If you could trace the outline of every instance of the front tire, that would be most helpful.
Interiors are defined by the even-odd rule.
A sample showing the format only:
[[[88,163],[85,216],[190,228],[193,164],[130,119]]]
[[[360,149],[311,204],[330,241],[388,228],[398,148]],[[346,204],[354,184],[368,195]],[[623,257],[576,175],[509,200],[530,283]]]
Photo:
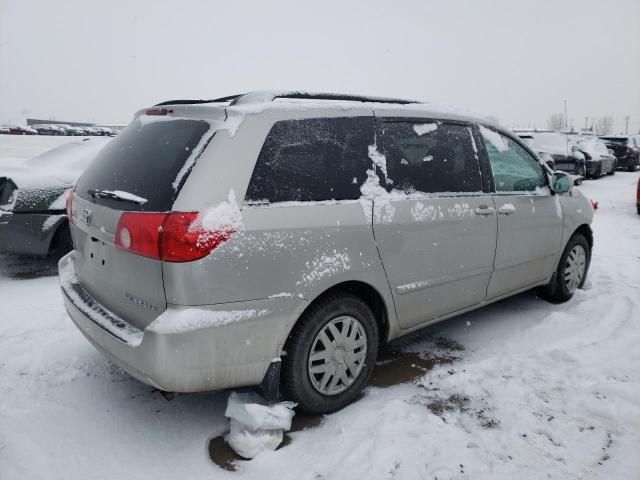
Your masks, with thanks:
[[[560,259],[557,269],[550,282],[546,286],[542,288],[542,295],[548,300],[554,303],[560,303],[565,302],[572,298],[576,290],[583,287],[586,280],[591,257],[589,245],[584,235],[576,232],[571,238],[567,244]]]
[[[321,414],[341,409],[356,399],[371,377],[378,351],[378,328],[376,320],[370,308],[360,297],[347,293],[335,293],[323,298],[309,308],[299,320],[290,335],[285,346],[286,353],[282,361],[281,384],[283,396],[297,403],[300,409],[313,414]]]

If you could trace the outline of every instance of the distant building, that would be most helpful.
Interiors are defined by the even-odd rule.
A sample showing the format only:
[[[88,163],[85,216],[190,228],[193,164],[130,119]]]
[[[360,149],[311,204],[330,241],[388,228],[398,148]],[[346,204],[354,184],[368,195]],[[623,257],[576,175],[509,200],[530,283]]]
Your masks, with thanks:
[[[94,123],[82,122],[78,122],[60,121],[56,120],[36,119],[27,118],[26,121],[29,126],[40,124],[61,124],[73,126],[84,127],[91,127],[96,125]]]
[[[41,124],[66,125],[77,127],[104,127],[109,128],[116,131],[122,131],[126,126],[126,124],[98,124],[86,122],[76,122],[53,120],[38,119],[26,118],[27,125],[31,126]]]

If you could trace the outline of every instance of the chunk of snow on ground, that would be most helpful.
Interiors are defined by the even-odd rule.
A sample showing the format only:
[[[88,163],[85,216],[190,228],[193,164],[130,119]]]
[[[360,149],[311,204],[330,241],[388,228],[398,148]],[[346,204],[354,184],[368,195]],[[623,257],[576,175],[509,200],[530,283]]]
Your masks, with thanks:
[[[168,309],[156,318],[148,328],[159,333],[179,333],[194,330],[207,328],[224,326],[233,323],[250,320],[264,316],[269,313],[267,309],[221,310],[214,310],[198,307],[188,307],[190,308]]]
[[[415,124],[413,128],[415,132],[418,136],[421,136],[434,131],[438,128],[438,124],[434,122],[433,123]]]

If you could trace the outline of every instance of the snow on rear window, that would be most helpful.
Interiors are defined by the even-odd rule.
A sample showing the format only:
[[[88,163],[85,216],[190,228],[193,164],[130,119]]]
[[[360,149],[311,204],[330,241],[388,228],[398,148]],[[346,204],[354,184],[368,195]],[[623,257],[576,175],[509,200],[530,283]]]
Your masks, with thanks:
[[[422,124],[417,124],[413,126],[414,130],[417,135],[421,136],[427,133],[435,131],[438,127],[438,123],[426,123]]]

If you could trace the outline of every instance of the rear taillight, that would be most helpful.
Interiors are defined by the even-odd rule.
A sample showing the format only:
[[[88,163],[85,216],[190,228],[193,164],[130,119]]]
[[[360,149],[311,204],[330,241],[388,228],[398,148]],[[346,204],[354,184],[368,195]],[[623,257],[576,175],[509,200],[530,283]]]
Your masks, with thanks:
[[[196,225],[197,212],[125,212],[121,216],[116,229],[115,245],[119,248],[143,256],[169,262],[187,262],[204,258],[222,243],[230,238],[234,232],[233,227],[225,228],[214,231],[206,230]]]
[[[73,198],[74,194],[73,190],[70,190],[66,198],[66,208],[67,218],[69,223],[73,223]]]
[[[148,115],[159,116],[167,115],[169,112],[169,110],[163,108],[160,108],[156,109],[151,109],[146,111],[147,116]]]

